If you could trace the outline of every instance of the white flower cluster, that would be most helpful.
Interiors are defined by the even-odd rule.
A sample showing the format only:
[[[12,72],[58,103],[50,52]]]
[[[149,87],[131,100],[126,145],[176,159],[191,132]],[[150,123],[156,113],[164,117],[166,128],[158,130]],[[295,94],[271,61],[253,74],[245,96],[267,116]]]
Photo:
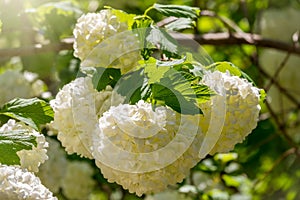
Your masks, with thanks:
[[[89,77],[82,77],[77,79],[66,85],[59,91],[54,100],[49,102],[55,113],[53,123],[51,124],[54,129],[58,130],[58,138],[69,154],[76,153],[84,157],[93,158],[91,153],[92,139],[92,133],[97,123],[98,118],[97,116],[104,112],[112,105],[117,105],[123,101],[123,98],[119,95],[114,93],[111,88],[107,87],[106,90],[99,92],[93,88],[92,79]]]
[[[17,152],[16,152],[20,160],[21,167],[33,172],[38,172],[39,168],[39,166],[43,163],[48,159],[47,152],[48,143],[46,141],[44,135],[41,134],[30,127],[21,122],[17,122],[14,120],[10,119],[7,123],[0,127],[0,132],[7,132],[15,130],[20,130],[24,131],[24,134],[27,134],[36,137],[37,146],[32,146],[32,150],[27,150],[23,149]]]
[[[99,120],[99,132],[94,133],[94,155],[97,165],[106,179],[110,182],[116,182],[121,185],[126,189],[139,195],[146,193],[158,192],[164,190],[168,185],[172,185],[182,181],[187,175],[192,167],[196,165],[200,160],[198,156],[199,147],[203,139],[203,135],[197,124],[198,117],[181,115],[166,107],[158,107],[153,110],[151,104],[141,100],[135,105],[122,104],[112,108],[103,115]]]
[[[236,76],[232,76],[228,73],[222,73],[218,71],[212,72],[207,72],[202,79],[202,83],[208,86],[218,94],[211,99],[218,98],[223,98],[224,95],[225,114],[220,137],[216,143],[214,147],[210,152],[210,154],[220,153],[224,153],[229,151],[233,149],[236,144],[242,142],[249,133],[256,127],[260,109],[259,101],[260,97],[259,89],[255,87],[245,79],[242,79]],[[208,103],[202,105],[205,109],[206,114],[212,115],[211,105]],[[200,126],[205,130],[207,126],[207,119],[201,121]],[[208,126],[217,126],[213,121]],[[214,110],[221,110],[224,108],[218,108]],[[222,104],[216,104],[214,106],[219,106]]]
[[[256,127],[258,115],[260,110],[259,101],[259,90],[246,80],[229,74],[217,71],[205,73],[201,83],[207,85],[217,93],[209,102],[200,105],[205,115],[183,115],[163,106],[153,108],[151,104],[141,100],[136,105],[122,104],[124,98],[119,95],[113,95],[112,89],[108,86],[105,91],[97,92],[93,87],[90,77],[81,77],[66,85],[58,94],[51,104],[55,112],[53,127],[58,130],[58,138],[66,148],[68,153],[78,153],[87,157],[95,159],[96,164],[100,169],[105,178],[110,182],[116,182],[126,189],[139,195],[146,193],[158,192],[164,190],[168,185],[172,185],[182,181],[186,177],[190,170],[194,166],[209,153],[224,152],[232,150],[236,143],[242,142],[247,135]],[[88,150],[85,152],[81,149]]]
[[[139,48],[139,44],[137,38],[129,29],[127,22],[120,21],[117,15],[114,14],[112,10],[108,9],[106,10],[102,10],[98,13],[89,13],[84,15],[79,18],[73,32],[75,38],[74,45],[74,55],[83,61],[82,66],[87,67],[97,67],[95,66],[107,67],[120,68],[122,73],[125,73],[133,68],[140,59]]]
[[[42,184],[39,178],[35,176],[32,172],[28,172],[26,169],[22,169],[16,166],[9,166],[0,164],[0,199],[7,200],[57,200],[57,198],[53,196],[51,192]]]
[[[298,87],[299,83],[300,75],[298,67],[300,62],[300,57],[296,55],[290,55],[288,60],[280,71],[279,75],[275,78],[274,76],[286,56],[286,53],[275,50],[265,49],[260,53],[260,66],[272,77],[296,99],[300,102],[300,88]],[[300,23],[300,14],[299,10],[289,7],[276,9],[268,9],[264,11],[259,19],[259,29],[264,37],[291,43],[293,34],[297,31],[299,31]],[[277,113],[284,117],[283,121],[288,121],[289,113],[294,110],[297,110],[297,105],[289,100],[274,84],[268,92],[268,100],[272,109]],[[300,141],[300,133],[299,135],[300,126],[291,125],[289,132],[296,141]],[[300,112],[297,118],[300,119]],[[269,82],[265,83],[269,85]]]
[[[44,83],[40,80],[37,79],[37,75],[29,72],[20,73],[22,72],[15,70],[11,70],[9,69],[0,74],[0,106],[17,97],[24,98],[28,98],[41,95],[44,91]]]
[[[123,104],[125,98],[115,93],[109,85],[105,90],[98,92],[93,86],[91,77],[81,77],[64,86],[50,103],[55,112],[52,127],[58,131],[58,138],[69,154],[74,153],[95,160],[103,175],[110,182],[115,182],[121,185],[130,192],[140,195],[162,191],[168,186],[182,181],[196,164],[209,153],[224,152],[232,150],[235,144],[242,141],[256,127],[259,110],[259,90],[246,80],[229,74],[216,71],[206,73],[203,78],[201,84],[205,84],[217,93],[211,100],[201,105],[204,115],[186,115],[180,114],[165,106],[154,107],[151,103],[140,100],[135,105]],[[138,47],[137,38],[129,32],[127,22],[122,22],[112,10],[103,10],[98,13],[89,13],[79,18],[74,31],[75,40],[74,47],[74,55],[80,58],[82,62],[82,67],[96,66],[120,68],[122,73],[132,70],[135,62],[139,60],[139,56],[135,56],[123,57],[123,53],[130,52],[138,55]],[[72,186],[70,174],[70,181],[67,177],[63,190],[72,191],[67,188],[81,186],[80,182],[73,181],[76,186]],[[71,166],[70,171],[76,171],[75,166]],[[72,193],[66,192],[66,196]]]

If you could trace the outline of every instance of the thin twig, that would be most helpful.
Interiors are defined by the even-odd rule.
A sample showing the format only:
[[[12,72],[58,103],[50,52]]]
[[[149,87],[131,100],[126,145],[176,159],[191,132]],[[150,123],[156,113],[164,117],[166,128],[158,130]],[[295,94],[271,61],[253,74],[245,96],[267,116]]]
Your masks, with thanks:
[[[265,86],[265,90],[269,91],[268,90],[270,89],[274,82],[274,79],[275,81],[278,77],[283,68],[285,67],[287,62],[290,57],[291,53],[289,51],[283,60],[280,64],[278,68],[275,72],[275,73],[269,83]]]
[[[265,104],[267,107],[271,115],[275,122],[278,127],[279,130],[290,145],[291,146],[296,147],[294,148],[298,148],[298,144],[291,138],[286,129],[286,125],[285,125],[286,123],[285,122],[280,120],[279,116],[275,113],[273,109],[270,105],[268,101],[266,101]]]
[[[276,80],[263,69],[261,68],[259,64],[257,64],[258,68],[260,72],[264,77],[265,75],[265,78],[270,79],[272,82],[282,94],[284,94],[291,102],[295,104],[297,109],[300,109],[300,103],[298,99],[291,94],[290,94],[288,90],[284,88],[279,84],[277,80]],[[265,89],[267,88],[263,88],[267,91],[269,91]]]
[[[265,173],[263,177],[259,179],[255,182],[253,187],[255,188],[255,187],[259,182],[263,181],[267,178],[269,174],[271,174],[278,165],[285,159],[289,156],[293,154],[296,154],[298,150],[298,149],[294,147],[292,148],[291,148],[286,151],[277,159],[276,160],[270,169]]]

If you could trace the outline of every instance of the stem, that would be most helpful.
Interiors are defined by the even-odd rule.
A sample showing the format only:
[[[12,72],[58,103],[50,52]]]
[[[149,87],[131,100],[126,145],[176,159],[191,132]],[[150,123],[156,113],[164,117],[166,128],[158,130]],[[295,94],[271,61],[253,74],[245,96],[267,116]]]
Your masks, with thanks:
[[[146,9],[143,15],[145,16],[149,16],[147,14],[150,10],[154,9],[154,5],[152,5],[152,6]]]

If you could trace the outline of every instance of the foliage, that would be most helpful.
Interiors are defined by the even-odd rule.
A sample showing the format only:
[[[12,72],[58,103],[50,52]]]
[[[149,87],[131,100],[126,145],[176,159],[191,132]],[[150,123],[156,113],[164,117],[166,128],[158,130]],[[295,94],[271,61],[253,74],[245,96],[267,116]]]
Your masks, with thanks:
[[[67,1],[51,0],[26,0],[22,1],[10,0],[0,2],[0,56],[3,49],[7,52],[15,47],[20,49],[19,59],[9,55],[0,57],[0,71],[21,66],[23,71],[28,70],[39,74],[40,78],[46,83],[53,96],[65,85],[77,77],[92,76],[93,84],[97,91],[103,91],[108,84],[120,94],[126,94],[125,103],[134,104],[142,99],[156,105],[167,105],[179,113],[192,115],[202,113],[201,104],[207,102],[215,93],[206,86],[197,84],[202,78],[201,64],[208,70],[228,71],[233,75],[244,78],[269,92],[269,85],[284,84],[280,95],[293,97],[298,100],[297,107],[285,113],[276,113],[269,104],[268,95],[264,101],[264,93],[262,89],[262,112],[257,126],[242,144],[238,144],[232,152],[225,154],[208,155],[192,169],[189,177],[169,190],[176,193],[176,199],[286,199],[291,200],[300,198],[299,188],[300,178],[299,140],[290,133],[299,133],[299,96],[293,93],[293,88],[285,88],[284,82],[278,82],[278,77],[269,76],[261,66],[260,57],[264,49],[251,45],[201,45],[214,63],[200,63],[194,55],[202,53],[198,48],[190,54],[170,35],[168,31],[178,31],[182,33],[193,33],[201,35],[220,32],[249,33],[260,33],[260,13],[267,9],[289,7],[300,10],[299,1],[262,0],[262,1],[215,0],[191,1],[166,0],[150,1],[89,1],[71,0]],[[143,60],[139,62],[136,71],[123,75],[119,69],[98,67],[79,71],[81,61],[74,57],[72,47],[61,47],[61,41],[70,38],[77,19],[81,14],[101,10],[106,5],[111,6],[114,13],[124,19],[129,16],[113,8],[121,9],[133,14],[127,23],[137,36],[142,47],[141,54]],[[48,103],[48,99],[42,100],[37,98],[29,99],[17,98],[0,106],[0,126],[12,118],[18,120],[45,134],[55,132],[50,136],[56,140],[55,130],[49,130],[44,126],[52,120],[54,113]],[[94,169],[93,179],[96,183],[88,199],[156,199],[163,198],[164,193],[139,197],[129,193],[117,184],[108,183],[91,160],[68,154],[67,159],[71,161],[78,160],[86,163]],[[34,138],[19,130],[0,134],[0,163],[5,164],[19,164],[16,152],[22,149],[31,149],[32,145],[36,146]],[[161,27],[156,24],[167,17],[175,17]],[[41,47],[45,51],[28,50],[27,47]],[[57,192],[58,199],[69,199],[61,192]],[[284,67],[286,63],[284,59],[276,68]],[[213,11],[213,15],[205,15],[205,10]],[[289,18],[285,21],[289,25]],[[294,41],[297,46],[299,41]]]

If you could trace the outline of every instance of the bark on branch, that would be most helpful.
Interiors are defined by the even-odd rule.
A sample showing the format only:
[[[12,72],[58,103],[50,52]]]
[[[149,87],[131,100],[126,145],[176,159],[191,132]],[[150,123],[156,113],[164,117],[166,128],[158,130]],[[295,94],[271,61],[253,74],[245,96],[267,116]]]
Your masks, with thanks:
[[[270,48],[280,50],[294,54],[300,55],[300,46],[299,46],[265,38],[262,38],[260,35],[247,33],[210,33],[199,35],[189,34],[185,34],[173,33],[172,36],[180,42],[185,43],[194,40],[202,45],[214,45],[218,46],[225,45],[239,45],[246,44],[255,46],[259,47]],[[0,58],[7,58],[17,56],[27,56],[41,53],[65,50],[71,50],[73,47],[73,38],[69,38],[64,40],[60,43],[43,45],[39,45],[29,46],[17,48],[4,49],[0,49]]]
[[[218,46],[223,45],[240,45],[244,44],[253,45],[258,47],[271,48],[284,51],[287,52],[300,55],[300,47],[295,45],[279,41],[263,38],[260,35],[247,33],[239,34],[241,33],[227,33],[223,32],[225,33],[209,33],[200,35],[188,34],[184,34],[184,38],[182,34],[172,34],[172,36],[180,42],[187,42],[192,39],[193,40],[194,40],[200,44],[205,45],[214,45]]]

